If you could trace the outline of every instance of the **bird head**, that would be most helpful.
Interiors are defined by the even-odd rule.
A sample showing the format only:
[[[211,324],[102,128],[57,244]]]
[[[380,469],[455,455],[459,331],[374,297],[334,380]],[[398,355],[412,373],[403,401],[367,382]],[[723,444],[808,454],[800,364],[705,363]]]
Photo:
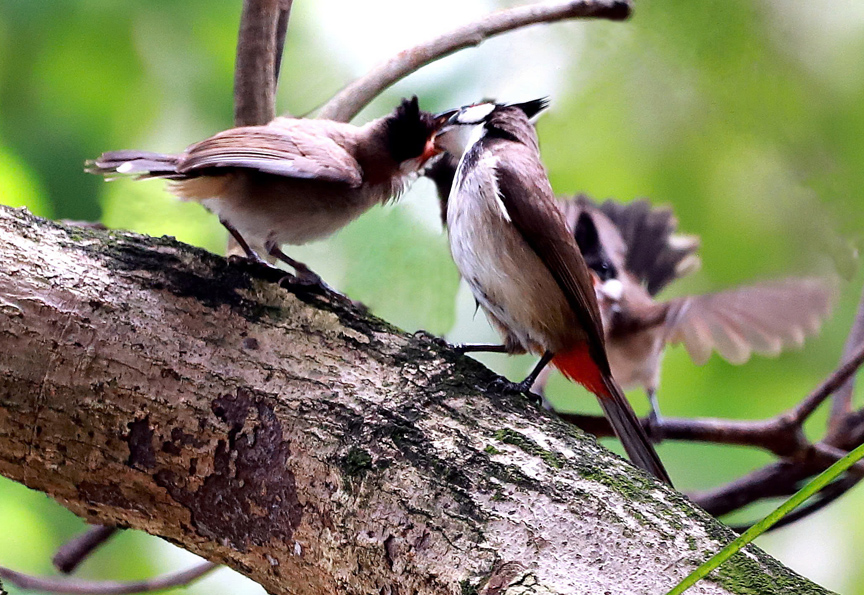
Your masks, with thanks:
[[[507,113],[513,113],[514,109],[522,112],[532,123],[540,113],[548,107],[549,102],[546,97],[519,103],[502,104],[489,100],[465,106],[452,113],[448,120],[439,131],[436,137],[436,146],[458,158],[462,155],[487,125],[498,117],[505,117]]]
[[[453,110],[436,115],[420,110],[418,98],[414,96],[410,99],[404,99],[391,115],[386,118],[385,125],[385,142],[391,157],[399,165],[400,169],[416,171],[428,160],[442,151],[434,143],[437,134],[457,111]]]

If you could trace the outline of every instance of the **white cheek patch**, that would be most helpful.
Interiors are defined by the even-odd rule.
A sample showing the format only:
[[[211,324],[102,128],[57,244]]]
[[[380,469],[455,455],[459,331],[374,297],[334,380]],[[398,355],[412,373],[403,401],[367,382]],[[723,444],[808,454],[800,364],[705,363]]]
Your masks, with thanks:
[[[616,279],[611,279],[601,284],[598,291],[611,300],[615,301],[619,301],[623,294],[623,286],[622,282]]]
[[[474,127],[465,125],[456,125],[437,136],[435,142],[437,146],[445,150],[455,157],[460,158],[468,148],[472,132]]]
[[[456,122],[463,124],[477,124],[483,121],[495,108],[495,104],[491,103],[485,103],[464,108],[456,115]]]

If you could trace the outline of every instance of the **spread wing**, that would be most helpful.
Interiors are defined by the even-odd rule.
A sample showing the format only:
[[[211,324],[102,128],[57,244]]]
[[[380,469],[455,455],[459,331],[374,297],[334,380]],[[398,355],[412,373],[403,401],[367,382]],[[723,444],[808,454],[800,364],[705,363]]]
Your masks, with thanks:
[[[670,300],[666,324],[666,340],[671,343],[683,343],[694,363],[703,364],[708,360],[713,349],[730,363],[739,364],[746,362],[754,352],[769,356],[776,356],[785,348],[802,346],[805,337],[816,334],[832,308],[836,292],[832,283],[823,279],[807,278],[791,278],[778,281],[744,287],[717,293]]]
[[[606,359],[600,314],[594,293],[593,282],[585,261],[565,223],[564,217],[556,203],[542,165],[529,147],[509,143],[506,160],[500,159],[495,167],[500,199],[504,205],[513,224],[528,244],[546,265],[564,294],[589,338],[589,345],[596,362],[601,365]],[[530,175],[538,170],[544,175]]]
[[[299,126],[290,127],[269,125],[235,128],[224,131],[189,147],[178,163],[177,171],[183,173],[212,168],[246,168],[281,176],[341,183],[356,187],[362,183],[362,171],[355,158],[330,137],[314,129],[304,130]]]

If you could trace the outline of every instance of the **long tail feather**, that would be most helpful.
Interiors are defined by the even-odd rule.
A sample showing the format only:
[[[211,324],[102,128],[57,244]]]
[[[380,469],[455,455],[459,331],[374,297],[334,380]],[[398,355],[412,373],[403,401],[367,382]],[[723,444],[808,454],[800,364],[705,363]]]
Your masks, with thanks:
[[[671,486],[672,482],[660,459],[652,445],[646,433],[620,388],[609,373],[604,373],[592,358],[586,345],[576,349],[556,355],[552,363],[569,379],[582,385],[596,395],[605,415],[634,465],[650,473]]]

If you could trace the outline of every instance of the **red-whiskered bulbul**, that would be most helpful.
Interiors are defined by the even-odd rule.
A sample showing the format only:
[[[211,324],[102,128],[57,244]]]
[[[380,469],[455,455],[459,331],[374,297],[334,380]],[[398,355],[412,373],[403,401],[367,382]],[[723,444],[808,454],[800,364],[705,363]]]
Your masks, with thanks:
[[[530,388],[538,371],[550,362],[568,377],[594,393],[630,458],[638,466],[670,484],[669,477],[619,386],[613,380],[605,351],[600,311],[596,300],[592,276],[554,198],[540,155],[537,137],[529,118],[530,111],[538,112],[546,105],[545,99],[518,105],[480,104],[463,108],[450,119],[453,129],[443,131],[437,144],[457,155],[450,142],[463,126],[469,133],[467,147],[458,164],[447,207],[447,222],[452,256],[460,272],[493,326],[505,337],[506,344],[516,350],[529,350],[542,356],[537,368],[519,389]]]
[[[421,111],[416,96],[405,100],[389,115],[360,126],[324,120],[277,117],[267,125],[232,128],[192,145],[181,154],[171,155],[131,150],[108,152],[87,164],[87,171],[109,177],[126,174],[140,179],[159,178],[170,180],[169,190],[183,200],[196,200],[216,214],[251,259],[259,260],[255,250],[261,250],[293,267],[300,283],[317,284],[321,281],[308,267],[284,254],[280,247],[284,244],[297,245],[326,237],[341,228],[376,204],[381,204],[398,195],[429,158],[440,152],[433,144],[436,134],[454,112],[434,115]]]
[[[740,287],[712,294],[689,296],[658,302],[653,299],[669,283],[698,269],[699,260],[695,253],[699,246],[698,237],[677,235],[677,221],[669,208],[652,208],[645,199],[623,204],[608,200],[600,206],[583,195],[573,199],[560,201],[567,222],[583,254],[601,282],[595,287],[605,330],[607,352],[613,375],[622,387],[644,387],[651,403],[653,420],[659,416],[656,395],[663,351],[667,344],[683,343],[694,363],[705,364],[714,349],[731,364],[743,364],[753,352],[776,357],[784,348],[801,345],[805,337],[817,333],[822,321],[830,312],[835,296],[835,284],[825,278],[790,278]],[[545,377],[537,379],[541,390]]]

